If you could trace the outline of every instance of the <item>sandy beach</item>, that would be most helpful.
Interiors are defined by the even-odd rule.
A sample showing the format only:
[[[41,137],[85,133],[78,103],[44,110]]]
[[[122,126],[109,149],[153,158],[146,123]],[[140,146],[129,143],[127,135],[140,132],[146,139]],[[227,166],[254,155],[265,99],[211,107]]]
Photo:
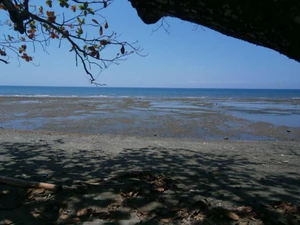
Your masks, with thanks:
[[[55,192],[46,190],[14,187],[10,185],[0,184],[0,224],[136,224],[140,223],[151,224],[300,224],[300,157],[299,126],[293,124],[285,125],[267,122],[246,120],[238,116],[221,102],[208,102],[189,100],[181,100],[191,107],[180,108],[176,103],[180,100],[168,100],[167,108],[162,102],[155,103],[139,99],[110,99],[100,103],[94,99],[89,99],[33,98],[1,97],[0,102],[1,121],[0,138],[0,175],[31,181],[46,182],[74,188],[64,189]],[[295,108],[294,116],[298,114],[297,103],[288,103]],[[286,111],[279,107],[268,111]],[[260,114],[266,113],[263,109],[259,109]],[[199,107],[205,108],[201,113]],[[280,106],[287,102],[279,102]],[[169,108],[172,101],[173,107]]]

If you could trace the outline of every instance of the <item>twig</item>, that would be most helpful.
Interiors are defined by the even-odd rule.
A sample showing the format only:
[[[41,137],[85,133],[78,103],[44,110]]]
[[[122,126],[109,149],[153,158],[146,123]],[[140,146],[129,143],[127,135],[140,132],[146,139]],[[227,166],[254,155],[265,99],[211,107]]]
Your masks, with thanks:
[[[5,60],[1,59],[0,60],[0,61],[6,63],[4,64],[9,64],[9,62]]]

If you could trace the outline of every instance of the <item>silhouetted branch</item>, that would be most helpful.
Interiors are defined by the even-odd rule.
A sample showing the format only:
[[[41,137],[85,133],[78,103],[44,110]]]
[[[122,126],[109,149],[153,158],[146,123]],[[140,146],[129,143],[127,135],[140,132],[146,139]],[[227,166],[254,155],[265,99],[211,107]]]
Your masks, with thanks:
[[[5,60],[1,59],[0,60],[0,61],[6,64],[9,64],[9,62]]]

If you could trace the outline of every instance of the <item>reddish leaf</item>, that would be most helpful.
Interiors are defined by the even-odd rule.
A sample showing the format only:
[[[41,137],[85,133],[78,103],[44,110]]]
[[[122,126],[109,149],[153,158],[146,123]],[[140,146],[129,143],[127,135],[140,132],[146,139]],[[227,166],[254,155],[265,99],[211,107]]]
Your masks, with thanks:
[[[59,36],[53,32],[50,34],[50,38],[54,39],[57,38],[58,40]]]
[[[37,32],[36,31],[36,29],[32,29],[27,31],[29,34]]]
[[[90,56],[95,57],[97,53],[98,52],[94,51],[90,53]]]
[[[107,21],[106,21],[104,25],[104,28],[107,29],[109,27]]]
[[[49,17],[54,16],[54,11],[46,11],[46,15]]]
[[[48,16],[47,21],[51,23],[54,23],[56,18],[55,13],[54,11],[46,11],[46,15]]]
[[[95,51],[95,50],[94,46],[90,46],[87,48],[91,51]]]
[[[105,46],[106,45],[110,43],[110,41],[106,40],[100,40],[100,44]]]
[[[104,27],[100,26],[100,31],[99,29],[100,35],[101,37],[103,34],[103,28]]]
[[[73,5],[69,8],[74,12],[76,12],[76,5]]]
[[[0,49],[0,55],[2,56],[6,56],[6,52]]]
[[[31,39],[35,38],[34,37],[34,33],[31,33],[27,36]]]
[[[93,22],[97,24],[99,24],[97,20],[93,19],[92,20]]]

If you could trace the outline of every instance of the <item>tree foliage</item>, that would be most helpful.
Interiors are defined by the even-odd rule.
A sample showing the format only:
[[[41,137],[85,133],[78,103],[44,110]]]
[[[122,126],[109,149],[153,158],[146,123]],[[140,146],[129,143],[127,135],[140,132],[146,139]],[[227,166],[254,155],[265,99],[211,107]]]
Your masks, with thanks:
[[[113,63],[117,63],[132,53],[141,53],[141,49],[137,46],[137,42],[131,44],[125,41],[119,41],[119,37],[114,31],[110,31],[109,21],[100,13],[108,7],[109,7],[113,0],[93,0],[89,1],[73,0],[0,0],[0,18],[7,18],[0,24],[2,28],[6,27],[8,32],[4,33],[2,39],[0,36],[0,61],[4,63],[9,63],[12,59],[16,58],[20,61],[32,62],[36,61],[34,54],[39,46],[47,53],[47,46],[54,42],[58,42],[58,46],[69,44],[71,52],[75,55],[76,64],[81,63],[85,71],[89,76],[91,82],[95,84],[95,78],[91,71],[93,65],[98,66],[101,71]],[[112,55],[111,50],[114,52]]]

